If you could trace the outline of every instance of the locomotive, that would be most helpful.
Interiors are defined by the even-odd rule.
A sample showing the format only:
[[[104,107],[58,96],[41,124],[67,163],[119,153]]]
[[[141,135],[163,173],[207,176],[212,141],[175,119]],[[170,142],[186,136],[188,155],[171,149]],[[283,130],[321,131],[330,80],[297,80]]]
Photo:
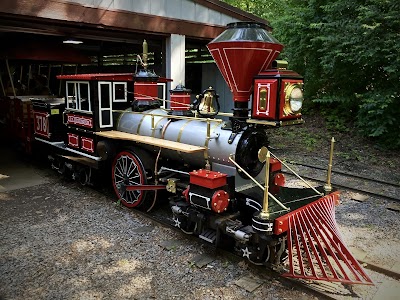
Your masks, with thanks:
[[[301,112],[303,100],[303,78],[295,72],[287,70],[285,62],[276,60],[283,47],[260,23],[239,22],[228,24],[225,31],[207,45],[210,52],[233,95],[233,113],[220,112],[217,92],[210,86],[191,103],[191,91],[180,84],[170,92],[170,109],[160,108],[156,83],[169,80],[158,76],[147,67],[147,44],[143,48],[142,70],[130,73],[57,75],[58,79],[63,81],[64,98],[32,98],[35,136],[36,142],[46,147],[52,166],[61,173],[68,172],[82,184],[90,184],[95,171],[111,177],[113,188],[118,199],[123,205],[151,212],[159,201],[169,204],[172,224],[187,234],[192,234],[218,247],[230,248],[253,263],[272,267],[282,272],[284,276],[301,279],[333,281],[349,284],[372,284],[371,280],[344,244],[335,222],[334,209],[339,200],[339,193],[332,190],[329,179],[326,185],[291,188],[285,186],[285,177],[281,170],[283,162],[269,151],[266,129],[303,123]]]

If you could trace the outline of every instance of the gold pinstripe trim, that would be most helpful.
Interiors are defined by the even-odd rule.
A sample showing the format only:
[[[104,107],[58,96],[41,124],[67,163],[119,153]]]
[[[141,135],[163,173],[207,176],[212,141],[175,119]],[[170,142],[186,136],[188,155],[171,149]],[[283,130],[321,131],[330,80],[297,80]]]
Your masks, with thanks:
[[[176,141],[179,142],[181,141],[179,140],[181,140],[184,128],[191,122],[194,120],[188,120],[187,122],[182,125],[179,131],[178,136]],[[177,151],[180,158],[183,160],[182,154],[181,151]]]
[[[209,158],[209,150],[208,148],[210,139],[207,138],[207,135],[206,137],[205,146],[204,144],[206,151],[205,149],[204,154],[205,162],[207,162]],[[215,124],[210,130],[210,136],[212,132],[218,127],[219,123],[215,123]]]
[[[116,121],[116,124],[119,124],[120,120],[125,113],[129,113],[128,109],[130,108],[126,109],[120,113]]]
[[[146,114],[145,116],[144,114],[140,121],[138,125],[136,134],[139,134],[142,123],[144,121],[145,117],[150,117],[151,119],[151,116],[150,116]],[[155,111],[153,110],[149,112]]]
[[[146,119],[144,118],[148,116],[144,115],[143,116],[139,122],[137,129],[136,134],[140,134],[139,133],[143,120]]]
[[[160,117],[160,121],[159,119],[154,126],[154,128],[152,130],[152,137],[156,136],[155,135],[155,130],[163,119],[167,118],[168,117]]]
[[[188,120],[187,122],[182,125],[179,131],[178,137],[177,138],[177,142],[181,142],[179,141],[181,140],[184,128],[191,122],[194,120]]]

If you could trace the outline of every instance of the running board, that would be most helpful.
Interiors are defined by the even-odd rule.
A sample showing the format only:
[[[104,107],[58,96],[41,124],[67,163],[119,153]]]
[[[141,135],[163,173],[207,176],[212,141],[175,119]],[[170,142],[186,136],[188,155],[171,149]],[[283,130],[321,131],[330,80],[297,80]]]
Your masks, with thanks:
[[[216,231],[211,229],[206,229],[208,230],[204,230],[198,237],[212,244],[214,244],[216,240]]]
[[[346,284],[360,284],[373,285],[373,283],[362,267],[346,247],[338,229],[335,218],[335,204],[339,199],[339,193],[333,193],[319,199],[305,206],[287,214],[277,219],[276,224],[285,224],[287,227],[287,239],[289,262],[289,271],[282,276],[300,279],[331,281]]]

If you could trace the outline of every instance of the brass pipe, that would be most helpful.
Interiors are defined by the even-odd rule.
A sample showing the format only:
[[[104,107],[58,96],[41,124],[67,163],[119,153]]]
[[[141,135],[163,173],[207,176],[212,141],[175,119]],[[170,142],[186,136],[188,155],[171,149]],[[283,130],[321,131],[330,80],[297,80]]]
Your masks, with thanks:
[[[260,217],[264,219],[269,219],[270,214],[269,211],[268,195],[269,191],[269,187],[270,167],[270,153],[268,150],[265,159],[265,188],[264,192],[263,205],[262,210],[260,214]]]
[[[260,187],[260,189],[264,191],[265,189],[265,187],[264,187],[257,181],[247,172],[232,158],[233,156],[233,154],[231,154],[231,156],[229,158],[230,161],[242,172],[247,176],[259,187]]]
[[[126,113],[135,114],[139,114],[145,116],[164,117],[166,117],[172,119],[194,120],[196,120],[202,122],[207,122],[207,119],[202,118],[190,117],[186,116],[170,115],[155,114],[140,112],[136,112],[120,110],[111,110],[114,112]],[[210,119],[210,122],[216,123],[220,123],[224,122],[223,120],[219,119]]]
[[[211,166],[208,158],[209,154],[209,150],[208,145],[209,141],[211,138],[211,120],[212,119],[208,118],[206,120],[207,123],[206,126],[206,148],[205,152],[206,164],[205,166],[206,170],[210,170],[211,168]]]
[[[265,187],[264,187],[247,172],[232,158],[233,156],[233,154],[232,153],[228,159],[242,172],[247,176],[249,177],[249,179],[253,181],[261,190],[265,191]],[[281,202],[272,194],[269,191],[268,193],[269,197],[271,197],[278,205],[284,209],[284,210],[288,211],[291,210],[287,207]]]
[[[148,53],[148,44],[146,40],[144,40],[143,43],[143,65],[144,69],[147,69]]]
[[[210,120],[209,118],[205,119],[207,120],[207,138],[209,141],[211,134],[211,127]]]
[[[132,94],[138,96],[149,98],[151,100],[155,100],[164,101],[170,103],[179,104],[183,106],[185,106],[189,108],[193,105],[189,104],[187,104],[176,101],[169,100],[156,97],[153,97],[148,95],[137,93],[131,92],[127,90],[124,91],[127,93]]]
[[[319,195],[321,196],[324,194],[317,190],[309,183],[305,180],[298,174],[285,163],[277,157],[277,156],[272,153],[270,154],[273,156],[280,162],[290,171],[298,178],[310,188]]]
[[[333,157],[334,145],[335,141],[334,137],[332,137],[331,142],[329,160],[327,174],[327,180],[325,185],[324,186],[325,195],[332,191],[331,178],[332,169]]]

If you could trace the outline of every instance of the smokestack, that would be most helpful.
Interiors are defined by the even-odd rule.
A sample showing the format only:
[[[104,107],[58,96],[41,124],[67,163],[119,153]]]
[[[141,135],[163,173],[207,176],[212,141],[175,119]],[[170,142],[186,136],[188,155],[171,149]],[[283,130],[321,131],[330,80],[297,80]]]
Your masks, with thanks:
[[[228,86],[233,94],[234,107],[234,116],[243,118],[247,117],[247,111],[248,103],[253,87],[253,77],[271,65],[272,61],[276,59],[283,47],[267,30],[266,26],[260,23],[246,22],[228,23],[227,29],[207,45],[208,48]]]

